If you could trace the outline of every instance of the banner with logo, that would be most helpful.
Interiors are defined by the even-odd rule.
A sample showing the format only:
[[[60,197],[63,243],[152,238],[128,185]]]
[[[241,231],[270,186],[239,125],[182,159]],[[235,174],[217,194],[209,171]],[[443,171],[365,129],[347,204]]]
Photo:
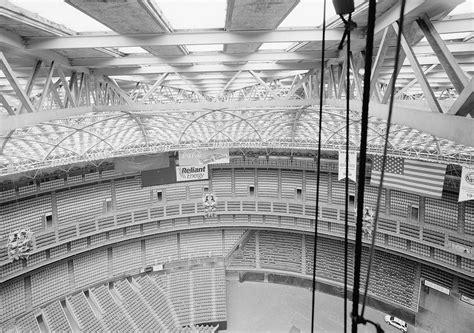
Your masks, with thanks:
[[[462,301],[474,306],[474,299],[468,297],[464,295],[461,295],[461,301]]]
[[[464,167],[462,169],[462,173],[461,177],[460,186],[459,197],[458,202],[466,201],[470,200],[474,200],[474,168]]]
[[[229,163],[229,148],[220,148],[218,149],[200,149],[180,151],[179,154],[179,166],[188,166],[203,165],[221,163]]]
[[[349,151],[349,166],[348,170],[349,174],[349,179],[354,181],[355,182],[356,182],[356,178],[357,156],[357,152],[353,152]],[[344,179],[346,176],[346,152],[344,151],[339,151],[338,168],[338,180]]]
[[[176,178],[177,182],[188,181],[207,180],[208,178],[208,166],[206,165],[201,165],[197,166],[177,166],[176,169]]]
[[[424,284],[427,286],[431,288],[441,292],[445,294],[450,295],[450,291],[449,289],[434,283],[426,280],[425,279]]]
[[[114,170],[118,172],[129,172],[150,170],[157,169],[166,168],[170,166],[170,159],[168,153],[159,153],[159,154],[136,156],[132,156],[119,158],[114,159]]]

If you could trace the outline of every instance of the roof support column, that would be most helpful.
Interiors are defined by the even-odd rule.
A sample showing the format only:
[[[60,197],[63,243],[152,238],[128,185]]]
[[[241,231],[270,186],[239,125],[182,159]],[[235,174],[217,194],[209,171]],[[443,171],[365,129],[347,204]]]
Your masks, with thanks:
[[[150,97],[157,88],[159,86],[162,84],[168,75],[168,73],[164,73],[152,86],[145,94],[142,98],[141,101],[143,103]]]
[[[401,45],[410,63],[416,78],[422,89],[425,97],[431,110],[435,112],[443,113],[442,109],[438,102],[434,93],[430,86],[428,81],[422,70],[420,65],[413,50],[408,42],[404,33],[401,33]],[[397,34],[399,33],[398,23],[395,23],[392,25]]]
[[[25,92],[20,85],[14,73],[7,60],[2,52],[0,52],[0,70],[2,70],[5,76],[9,82],[16,94],[19,99],[24,106],[27,112],[32,113],[34,112],[34,107],[29,98]]]
[[[5,98],[1,93],[0,96],[0,104],[4,105],[3,106],[10,115],[15,115],[15,113],[14,111],[8,103]]]
[[[395,97],[401,96],[402,94],[414,85],[417,81],[416,77],[396,93]],[[432,71],[432,70],[438,66],[438,64],[434,64],[432,65],[423,71],[425,75]]]
[[[387,26],[383,32],[382,39],[380,43],[374,63],[372,70],[371,83],[370,96],[372,96],[374,92],[375,86],[377,84],[377,80],[384,62],[386,53],[394,34],[391,26]]]
[[[37,109],[39,112],[42,111],[44,103],[49,92],[55,68],[55,62],[53,61],[52,60],[51,64],[45,83],[42,94],[41,94],[39,103],[38,104]]]
[[[279,97],[278,94],[271,89],[265,81],[263,81],[259,75],[252,70],[249,70],[250,73],[260,85],[264,88],[276,99],[280,99],[280,95]]]
[[[31,75],[28,80],[25,90],[26,96],[29,98],[32,89],[36,78],[37,77],[42,64],[42,60],[37,60],[34,67],[33,68]],[[19,113],[23,113],[24,108],[22,103],[20,102],[17,109]]]
[[[460,67],[442,39],[429,19],[426,15],[416,21],[418,25],[424,34],[428,42],[436,55],[457,92],[460,93],[463,91],[464,87],[468,85],[468,79],[463,71]]]
[[[469,83],[459,95],[458,97],[447,113],[461,116],[465,116],[469,113],[474,118],[474,107],[473,109],[474,101],[474,79],[471,79]]]
[[[65,99],[65,106],[68,107],[69,101],[72,107],[76,107],[75,101],[73,97],[66,78],[62,69],[59,65],[57,71],[58,72],[62,85],[63,89],[64,89],[66,94]]]

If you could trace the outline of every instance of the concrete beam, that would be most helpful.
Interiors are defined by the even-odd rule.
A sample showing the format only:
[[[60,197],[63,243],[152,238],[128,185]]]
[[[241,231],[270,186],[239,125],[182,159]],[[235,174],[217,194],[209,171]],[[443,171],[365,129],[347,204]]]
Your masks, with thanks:
[[[377,19],[374,32],[376,34],[382,31],[395,22],[399,20],[400,16],[401,4],[397,2],[390,9],[385,12],[379,17]],[[406,17],[409,17],[415,15],[422,9],[425,2],[425,0],[411,0],[407,1],[404,12]]]
[[[474,24],[474,13],[467,13],[465,14],[450,16],[440,21],[432,21],[434,27],[438,33],[443,34],[453,33],[468,32],[472,32]]]
[[[429,110],[408,106],[404,106],[395,104],[393,108],[392,119],[392,123],[406,126],[434,136],[438,138],[442,138],[450,140],[458,144],[465,145],[469,147],[474,147],[474,119],[463,118],[452,115],[436,113]],[[389,106],[372,101],[369,105],[369,115],[380,119],[387,120],[388,116]],[[329,99],[324,101],[327,105],[346,108],[346,100],[336,99]],[[350,109],[361,112],[362,108],[362,101],[350,100]]]
[[[300,63],[250,63],[242,65],[227,65],[223,64],[217,65],[212,64],[206,65],[180,66],[163,65],[137,68],[108,68],[91,70],[91,74],[96,75],[118,76],[127,75],[159,74],[172,72],[179,73],[202,72],[232,72],[253,70],[262,71],[277,71],[308,70],[319,66],[319,62],[304,62]]]
[[[4,134],[9,132],[9,131],[25,127],[33,126],[41,123],[55,120],[62,119],[87,113],[94,111],[90,105],[86,107],[82,107],[62,109],[52,110],[40,112],[19,114],[15,115],[0,115],[0,133]]]
[[[270,113],[273,107],[279,113],[282,107],[294,107],[298,108],[308,106],[314,106],[319,105],[319,99],[291,100],[280,100],[256,101],[222,102],[173,103],[175,104],[149,104],[135,103],[127,105],[103,106],[90,106],[60,109],[33,113],[14,115],[0,115],[0,133],[3,134],[15,129],[37,125],[41,123],[81,115],[92,112],[124,112],[131,113],[144,112],[157,113],[155,112],[165,113],[170,111],[189,110],[199,111],[217,109],[268,108]]]
[[[312,30],[288,30],[266,31],[212,32],[189,32],[158,34],[109,35],[72,36],[50,37],[30,37],[26,39],[26,48],[30,50],[43,50],[66,49],[107,47],[131,47],[154,46],[189,45],[218,44],[258,43],[291,42],[299,41],[302,42],[308,42],[321,41],[322,37],[322,29],[316,29]],[[343,29],[328,29],[326,32],[326,41],[329,43],[338,43],[341,39],[343,35]],[[355,30],[351,32],[351,39],[364,39],[363,33],[359,30]]]
[[[48,63],[54,60],[55,62],[64,66],[67,68],[71,67],[69,60],[65,57],[57,53],[49,51],[31,51],[26,49],[23,38],[7,30],[0,28],[0,48],[10,51],[14,54],[23,56],[28,57],[34,59],[39,59],[47,63]],[[85,73],[88,70],[84,68],[82,69]]]
[[[209,54],[194,54],[170,57],[160,56],[131,56],[119,58],[89,58],[73,59],[71,62],[73,66],[101,67],[112,66],[126,66],[176,64],[183,64],[200,63],[198,64],[211,63],[240,62],[247,61],[301,61],[313,61],[320,57],[320,52],[314,51],[309,52],[263,52],[236,54],[215,53]],[[338,51],[326,51],[325,57],[330,58],[334,58],[338,56]]]

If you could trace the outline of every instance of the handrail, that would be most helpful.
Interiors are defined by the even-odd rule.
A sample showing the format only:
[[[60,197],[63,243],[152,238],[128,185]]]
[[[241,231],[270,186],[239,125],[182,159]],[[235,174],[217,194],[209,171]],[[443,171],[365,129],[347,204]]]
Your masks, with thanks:
[[[171,222],[177,218],[189,218],[204,215],[198,211],[199,200],[195,200],[195,212],[190,214],[174,215],[148,219],[136,223],[132,220],[128,224],[116,225],[116,219],[113,226],[102,229],[98,228],[97,218],[95,219],[96,227],[95,232],[82,234],[78,234],[78,227],[75,228],[76,236],[63,241],[54,243],[35,250],[32,254],[43,252],[58,246],[90,237],[125,228],[152,223],[170,221],[171,227],[157,229],[140,233],[127,234],[127,236],[89,245],[83,249],[69,251],[66,256],[58,256],[57,259],[63,259],[76,254],[120,242],[152,235],[190,230],[214,228],[247,228],[285,230],[307,233],[312,233],[313,215],[304,215],[307,206],[303,205],[303,215],[277,212],[243,211],[243,202],[250,198],[240,198],[224,201],[218,209],[227,208],[227,202],[239,202],[240,210],[223,210],[217,212],[219,223],[207,223],[172,226]],[[474,277],[474,272],[469,272],[457,266],[446,266],[445,262],[431,257],[426,257],[412,251],[407,248],[403,249],[391,246],[385,242],[383,244],[377,243],[377,247],[385,251],[390,251],[443,267],[458,274]],[[233,217],[237,215],[264,216],[287,217],[296,218],[294,225],[283,224],[279,225],[258,222],[240,224],[221,221],[221,216],[229,216]],[[341,211],[344,207],[330,204],[326,204],[321,207],[320,215],[324,209],[332,209],[338,219],[334,219],[321,216],[321,221],[327,222],[331,229],[321,227],[321,233],[326,236],[339,238],[343,236],[336,226],[343,226]],[[451,249],[416,238],[389,231],[379,231],[380,235],[400,237],[405,240],[411,240],[434,249],[438,249],[472,260],[472,256],[455,252]],[[0,277],[0,283],[55,261],[51,259],[26,268],[19,267],[20,269]],[[297,203],[285,200],[256,201],[256,208],[259,202],[270,203],[273,209],[274,203],[285,204],[288,212],[289,204]],[[135,211],[149,210],[157,206],[150,206],[140,210],[117,211],[115,215],[127,213],[133,218]],[[307,227],[295,223],[299,220],[306,221]],[[59,228],[54,232],[57,239]],[[39,234],[38,236],[51,233],[51,232]],[[4,262],[3,267],[9,262]],[[74,225],[64,226],[68,228]],[[353,239],[353,235],[348,238]]]

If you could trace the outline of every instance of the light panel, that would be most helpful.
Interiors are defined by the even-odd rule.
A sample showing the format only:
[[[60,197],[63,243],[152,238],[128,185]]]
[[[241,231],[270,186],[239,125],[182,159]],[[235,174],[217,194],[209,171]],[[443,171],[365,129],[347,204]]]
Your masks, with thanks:
[[[163,13],[164,16],[171,25],[173,29],[214,29],[219,28],[223,29],[225,25],[226,9],[226,0],[156,0],[157,5]]]
[[[149,52],[140,47],[121,47],[116,49],[119,50],[117,51],[127,54],[145,54]]]
[[[466,1],[460,4],[449,13],[449,15],[456,15],[460,14],[473,13],[474,11],[474,0],[466,0]]]
[[[321,25],[323,21],[323,6],[324,0],[301,0],[299,3],[292,11],[282,22],[278,27],[316,27]],[[336,15],[334,8],[331,1],[327,1],[327,10],[326,17],[328,18]]]
[[[223,51],[223,44],[206,44],[204,45],[186,45],[186,48],[191,52],[218,52]]]
[[[12,4],[37,14],[51,21],[66,27],[77,32],[112,31],[109,28],[61,0],[8,0]]]
[[[285,50],[289,48],[295,44],[294,42],[284,42],[280,43],[264,43],[260,46],[259,50]]]

